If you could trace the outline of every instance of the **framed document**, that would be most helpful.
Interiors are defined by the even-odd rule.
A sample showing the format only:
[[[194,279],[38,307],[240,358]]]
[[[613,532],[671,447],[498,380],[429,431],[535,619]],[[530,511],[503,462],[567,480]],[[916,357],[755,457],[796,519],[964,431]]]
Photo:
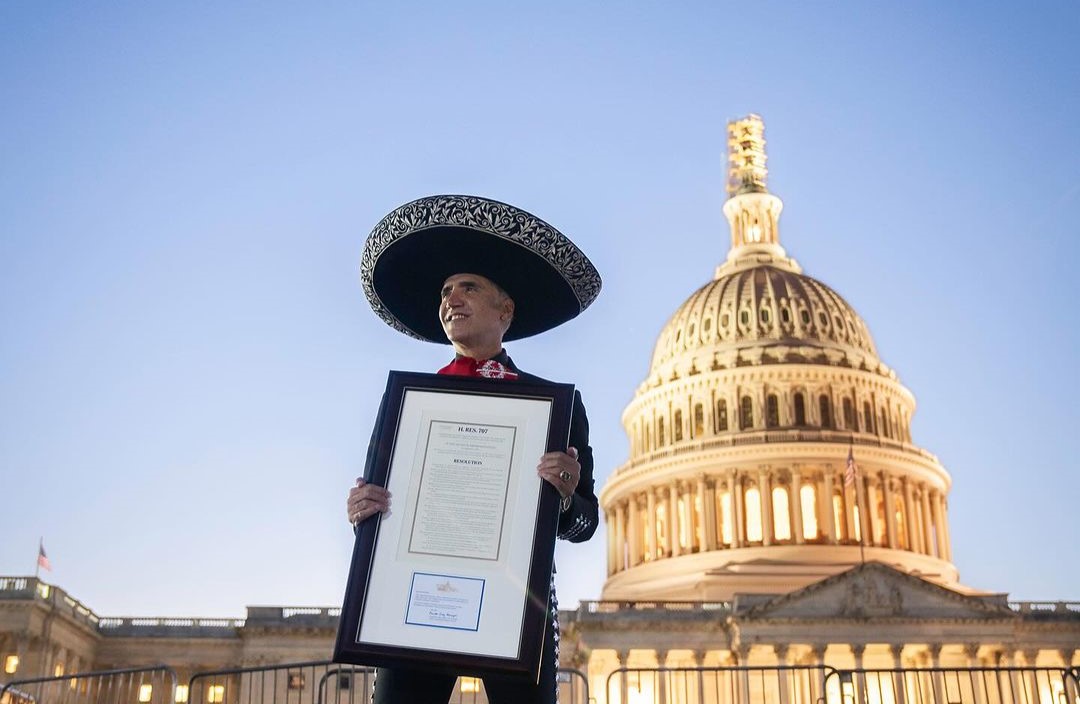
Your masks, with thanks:
[[[572,385],[391,371],[369,459],[370,482],[386,487],[392,494],[391,510],[359,524],[334,653],[335,662],[369,665],[412,666],[458,674],[517,674],[539,677],[559,509],[559,492],[537,475],[536,466],[542,453],[567,448],[574,389]]]

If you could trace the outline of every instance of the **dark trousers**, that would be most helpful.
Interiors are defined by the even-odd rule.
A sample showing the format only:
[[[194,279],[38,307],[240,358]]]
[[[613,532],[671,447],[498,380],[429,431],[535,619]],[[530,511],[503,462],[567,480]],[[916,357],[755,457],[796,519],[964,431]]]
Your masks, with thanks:
[[[433,672],[419,668],[379,668],[376,675],[373,704],[448,704],[453,693],[456,676]],[[489,704],[553,704],[557,701],[556,688],[558,642],[554,624],[549,617],[539,680],[535,684],[530,677],[484,676],[484,686]]]

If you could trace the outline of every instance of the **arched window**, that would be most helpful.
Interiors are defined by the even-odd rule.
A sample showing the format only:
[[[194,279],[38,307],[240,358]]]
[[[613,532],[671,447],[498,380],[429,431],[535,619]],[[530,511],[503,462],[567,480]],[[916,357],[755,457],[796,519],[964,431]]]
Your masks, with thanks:
[[[799,392],[795,392],[793,399],[794,411],[794,424],[797,426],[806,426],[806,413],[805,402],[803,394]]]
[[[834,493],[832,500],[832,508],[834,528],[835,534],[839,542],[844,542],[848,540],[847,525],[845,518],[845,511],[843,498],[840,493]]]
[[[874,433],[874,416],[869,402],[864,402],[863,409],[863,421],[864,431],[868,433]]]
[[[720,535],[722,544],[729,546],[733,545],[734,541],[733,530],[733,519],[732,496],[730,492],[725,491],[717,495]]]
[[[819,409],[821,428],[834,428],[831,405],[829,397],[825,395],[821,395],[819,398]]]
[[[766,401],[766,428],[775,428],[779,426],[778,397],[774,394],[768,394]]]
[[[844,424],[845,428],[858,431],[857,422],[854,410],[853,402],[850,398],[846,397],[843,400],[843,410]]]
[[[773,487],[772,494],[772,498],[773,526],[775,538],[780,541],[791,540],[792,535],[791,530],[789,496],[787,488],[782,486]]]
[[[759,490],[755,487],[751,487],[746,490],[744,495],[746,528],[746,537],[748,542],[763,542],[763,537],[761,503],[761,498]]]
[[[665,432],[665,420],[663,416],[657,419],[657,448],[663,447],[666,441]]]
[[[753,410],[752,399],[748,396],[743,396],[741,400],[740,409],[740,428],[745,430],[753,428]]]
[[[704,416],[703,405],[699,403],[700,404],[695,404],[693,414],[693,436],[696,438],[704,435]]]
[[[672,433],[674,442],[680,442],[683,438],[683,426],[681,409],[674,410]]]
[[[800,496],[802,519],[802,531],[804,540],[814,540],[818,539],[819,535],[818,523],[816,513],[817,500],[815,487],[809,483],[800,487]]]
[[[880,433],[886,437],[890,438],[892,437],[890,424],[886,409],[883,406],[880,410]]]
[[[727,431],[729,426],[728,419],[728,413],[727,404],[725,399],[720,399],[717,403],[717,409],[716,422],[717,432]]]

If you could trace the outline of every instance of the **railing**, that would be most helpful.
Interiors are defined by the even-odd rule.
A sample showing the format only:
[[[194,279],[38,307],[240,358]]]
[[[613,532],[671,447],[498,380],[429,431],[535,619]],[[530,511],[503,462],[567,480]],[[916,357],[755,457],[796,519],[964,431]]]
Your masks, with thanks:
[[[898,704],[1071,704],[1080,698],[1080,689],[1075,672],[1060,668],[1043,668],[998,667],[957,669],[935,668],[836,671],[829,674],[826,683],[827,704],[872,704],[888,702]]]
[[[642,704],[1071,704],[1080,701],[1080,668],[968,668],[962,669],[928,668],[871,670],[840,670],[823,666],[686,668],[623,668],[610,673],[606,685],[606,701]]]
[[[825,701],[826,679],[837,672],[831,668],[822,666],[777,667],[623,668],[610,673],[606,683],[606,701],[640,704],[817,704]]]
[[[73,674],[53,677],[16,680],[0,686],[0,702],[15,704],[106,704],[136,702],[151,704],[172,704],[176,701],[177,685],[177,674],[169,667],[162,665],[148,668],[132,668]]]
[[[1048,616],[1058,617],[1062,616],[1076,618],[1080,618],[1080,602],[1062,601],[1029,601],[1013,602],[1009,601],[1008,605],[1010,609],[1023,615]]]
[[[197,673],[191,677],[183,692],[184,701],[193,703],[228,704],[364,704],[371,701],[376,671],[372,668],[342,665],[326,661],[314,661],[258,667],[239,668]],[[588,680],[580,670],[560,669],[556,675],[562,704],[589,704]],[[449,704],[480,704],[486,700],[480,680],[469,676],[457,679]]]

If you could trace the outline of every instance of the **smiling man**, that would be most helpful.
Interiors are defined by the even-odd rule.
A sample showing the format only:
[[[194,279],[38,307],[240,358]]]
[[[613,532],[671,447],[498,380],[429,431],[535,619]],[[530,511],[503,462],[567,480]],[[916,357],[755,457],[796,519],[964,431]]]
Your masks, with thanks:
[[[375,312],[392,327],[417,339],[452,344],[456,357],[438,373],[515,380],[544,381],[519,369],[507,354],[502,343],[544,332],[578,315],[594,300],[602,285],[598,272],[572,241],[540,219],[513,206],[474,196],[436,196],[407,203],[386,216],[373,230],[365,245],[361,269],[364,290]],[[586,413],[579,394],[575,391],[568,448],[538,457],[536,473],[557,490],[561,498],[558,537],[575,543],[590,539],[598,525],[598,501],[594,492],[593,463]],[[491,704],[546,704],[557,701],[558,635],[558,605],[552,583],[539,683],[529,678],[487,677],[483,680]],[[379,668],[373,700],[377,703],[445,704],[450,698],[456,677],[416,668]],[[359,478],[347,497],[347,517],[354,526],[390,509],[391,496],[384,488]],[[366,474],[370,473],[375,448],[373,435]]]

